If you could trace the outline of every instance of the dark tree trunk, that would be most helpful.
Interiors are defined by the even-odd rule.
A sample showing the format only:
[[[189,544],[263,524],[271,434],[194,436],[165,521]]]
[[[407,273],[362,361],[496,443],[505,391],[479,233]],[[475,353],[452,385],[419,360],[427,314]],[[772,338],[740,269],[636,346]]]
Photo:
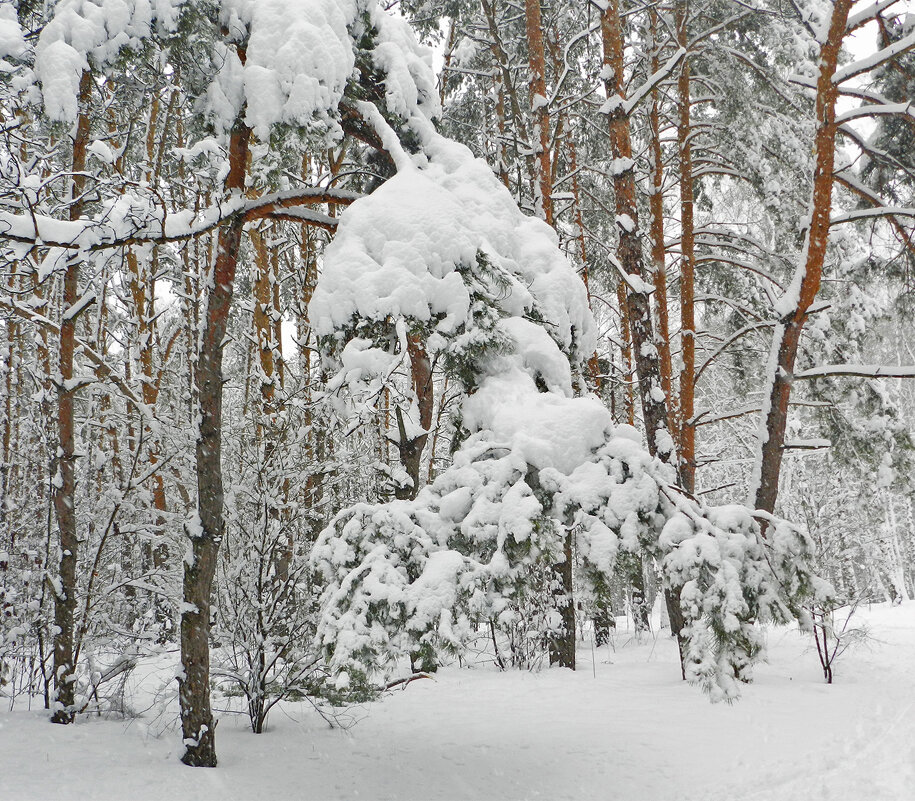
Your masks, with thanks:
[[[574,670],[576,665],[576,623],[574,601],[572,590],[573,554],[572,550],[573,542],[572,533],[567,532],[564,543],[564,561],[555,565],[553,569],[558,587],[555,596],[562,623],[562,629],[550,639],[550,664]]]
[[[53,655],[53,674],[56,700],[52,717],[53,722],[63,724],[71,723],[75,716],[74,622],[76,606],[78,539],[76,512],[74,389],[70,384],[73,378],[77,320],[74,314],[79,297],[80,260],[78,255],[68,258],[64,278],[63,307],[59,343],[59,369],[61,382],[58,388],[58,448],[53,501],[59,532],[60,556],[58,571],[58,584],[55,588]],[[90,131],[89,104],[91,99],[92,79],[89,71],[83,71],[80,83],[79,110],[72,156],[72,192],[69,216],[71,221],[79,220],[83,211],[84,172]]]
[[[617,0],[609,0],[601,18],[604,64],[606,70],[612,77],[606,80],[607,98],[616,101],[609,115],[611,154],[620,166],[627,164],[631,166],[614,170],[614,184],[619,240],[617,255],[621,267],[636,287],[627,286],[626,302],[646,433],[650,453],[669,460],[674,456],[667,407],[663,390],[661,363],[655,341],[648,293],[641,288],[653,280],[645,266],[641,248],[629,121],[623,104],[625,99],[624,42]],[[677,635],[683,671],[682,615],[677,587],[665,588],[665,597],[671,622],[671,631]]]
[[[244,222],[240,218],[219,230],[212,284],[204,290],[208,295],[203,333],[196,370],[200,426],[196,450],[199,525],[187,531],[191,545],[191,558],[184,563],[183,610],[181,617],[181,650],[182,674],[179,678],[179,695],[185,751],[181,761],[190,766],[214,767],[217,763],[209,686],[209,645],[211,592],[219,548],[224,533],[223,488],[221,469],[221,435],[223,388],[222,361],[238,257]],[[250,132],[239,115],[231,134],[226,188],[229,193],[243,193]]]
[[[401,464],[411,480],[411,485],[398,487],[395,491],[395,497],[399,499],[411,500],[415,498],[420,488],[420,469],[424,450],[432,423],[434,403],[434,387],[432,377],[432,365],[423,343],[418,336],[410,335],[408,339],[408,354],[410,361],[413,387],[419,411],[420,425],[425,432],[416,437],[408,438],[400,408],[396,409],[398,428],[398,450]]]

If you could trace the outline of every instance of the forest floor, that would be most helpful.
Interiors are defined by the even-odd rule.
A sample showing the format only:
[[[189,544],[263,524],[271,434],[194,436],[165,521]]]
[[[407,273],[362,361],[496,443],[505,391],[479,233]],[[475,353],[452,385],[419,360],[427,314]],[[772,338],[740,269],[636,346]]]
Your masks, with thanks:
[[[645,801],[911,801],[915,786],[915,601],[899,607],[877,606],[859,611],[851,623],[869,628],[868,642],[846,652],[837,664],[834,685],[826,686],[810,639],[787,627],[769,631],[769,663],[758,668],[756,678],[736,704],[711,704],[700,691],[679,681],[675,645],[666,636],[635,639],[625,631],[616,632],[613,647],[580,647],[578,671],[499,672],[492,668],[445,669],[433,680],[415,681],[378,702],[354,710],[355,726],[332,729],[309,707],[292,703],[274,710],[267,734],[251,735],[245,716],[223,714],[217,731],[218,769],[188,769],[180,764],[180,736],[159,717],[144,716],[130,721],[86,719],[71,727],[50,726],[44,711],[0,711],[0,799],[11,801],[251,800],[396,799],[400,801],[546,799]]]

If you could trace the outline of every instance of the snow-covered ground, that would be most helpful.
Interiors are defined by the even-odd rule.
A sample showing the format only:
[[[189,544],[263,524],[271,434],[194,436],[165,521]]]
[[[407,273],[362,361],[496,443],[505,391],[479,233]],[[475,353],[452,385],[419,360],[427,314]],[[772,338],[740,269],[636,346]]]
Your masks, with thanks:
[[[579,671],[545,670],[539,673],[446,669],[434,680],[416,681],[379,702],[354,711],[361,721],[347,730],[331,729],[310,708],[293,704],[274,710],[267,734],[251,735],[244,718],[223,715],[216,736],[221,765],[215,771],[181,766],[179,736],[174,730],[158,734],[158,722],[146,717],[130,721],[87,720],[70,727],[52,726],[41,711],[0,711],[0,799],[7,801],[233,799],[532,799],[784,801],[909,801],[915,797],[915,602],[898,607],[876,606],[855,616],[870,627],[871,643],[848,652],[838,664],[835,685],[825,685],[808,639],[787,628],[769,632],[770,659],[736,705],[711,705],[699,691],[678,681],[675,647],[666,637],[633,642],[627,632],[616,633],[614,650],[603,648],[593,656],[589,645],[579,649]]]

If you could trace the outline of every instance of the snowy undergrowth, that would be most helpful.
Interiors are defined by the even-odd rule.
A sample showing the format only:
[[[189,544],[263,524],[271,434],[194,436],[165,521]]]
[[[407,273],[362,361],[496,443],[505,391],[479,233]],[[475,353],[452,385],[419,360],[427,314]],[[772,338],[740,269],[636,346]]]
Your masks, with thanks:
[[[349,730],[333,730],[306,704],[282,704],[265,735],[253,736],[243,715],[220,715],[220,769],[198,772],[181,766],[179,736],[150,714],[128,723],[87,718],[72,727],[50,726],[43,711],[0,712],[0,797],[19,801],[193,798],[203,801],[288,797],[396,799],[400,801],[443,801],[600,798],[609,801],[732,801],[806,801],[810,799],[908,801],[915,772],[912,684],[915,680],[915,604],[880,606],[859,612],[873,633],[872,648],[849,651],[833,686],[824,685],[810,638],[787,626],[768,630],[770,663],[759,667],[756,682],[737,705],[710,705],[678,680],[676,645],[666,636],[636,638],[621,619],[611,645],[592,651],[589,643],[579,643],[579,669],[529,672],[445,669],[433,680],[418,681],[356,711],[361,721]],[[150,679],[139,675],[150,698],[158,690],[161,665]]]

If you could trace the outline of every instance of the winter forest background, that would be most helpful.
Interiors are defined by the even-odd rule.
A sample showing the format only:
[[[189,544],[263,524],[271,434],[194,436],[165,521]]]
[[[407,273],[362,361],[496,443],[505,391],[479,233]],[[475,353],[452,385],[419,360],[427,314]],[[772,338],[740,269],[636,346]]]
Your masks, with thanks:
[[[181,758],[188,766],[217,764],[216,717],[242,716],[260,734],[282,710],[312,706],[331,722],[407,683],[451,673],[485,693],[491,672],[539,671],[563,698],[562,669],[593,672],[625,628],[637,644],[671,645],[662,695],[684,678],[716,701],[734,701],[766,655],[768,635],[791,623],[810,647],[802,656],[831,684],[867,605],[884,603],[881,619],[900,621],[915,588],[915,7],[902,0],[393,0],[0,0],[0,695],[8,711],[0,728],[45,737],[15,711],[39,708],[58,725],[96,717],[181,721]]]

